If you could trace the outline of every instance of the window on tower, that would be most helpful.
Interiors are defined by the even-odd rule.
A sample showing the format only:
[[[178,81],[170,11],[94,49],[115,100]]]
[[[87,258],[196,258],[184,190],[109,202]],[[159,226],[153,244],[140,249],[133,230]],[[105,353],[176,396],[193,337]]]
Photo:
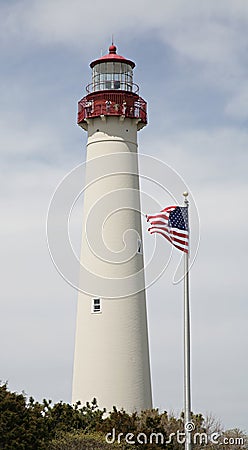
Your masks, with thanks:
[[[142,248],[142,240],[140,239],[138,239],[137,244],[137,253],[142,254],[143,253]]]
[[[100,313],[102,312],[102,308],[101,299],[99,298],[96,298],[92,299],[92,313]]]

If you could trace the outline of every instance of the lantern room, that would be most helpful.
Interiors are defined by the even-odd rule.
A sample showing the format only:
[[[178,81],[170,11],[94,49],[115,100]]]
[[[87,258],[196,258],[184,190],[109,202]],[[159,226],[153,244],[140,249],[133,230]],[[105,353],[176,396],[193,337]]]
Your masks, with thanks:
[[[116,53],[116,48],[113,44],[109,48],[109,54],[91,63],[90,66],[92,69],[92,91],[107,90],[122,90],[130,92],[134,91],[133,90],[133,69],[135,66],[134,62],[127,60],[121,56]]]
[[[109,48],[109,53],[91,62],[90,66],[92,70],[92,82],[86,88],[87,95],[78,102],[78,124],[87,131],[87,126],[88,120],[101,116],[103,120],[106,120],[106,116],[119,116],[122,121],[125,117],[137,119],[137,128],[140,129],[147,124],[146,102],[139,96],[139,87],[133,81],[133,70],[135,66],[134,62],[125,58],[117,53],[116,46],[112,44]]]

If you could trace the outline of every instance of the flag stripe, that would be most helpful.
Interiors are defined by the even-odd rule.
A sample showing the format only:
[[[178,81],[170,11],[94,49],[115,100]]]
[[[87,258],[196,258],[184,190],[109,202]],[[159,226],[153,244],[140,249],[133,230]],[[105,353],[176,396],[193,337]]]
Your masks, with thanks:
[[[182,240],[177,238],[178,237],[174,237],[174,234],[171,234],[169,230],[165,228],[157,227],[152,227],[147,230],[151,233],[158,232],[166,233],[165,234],[170,236],[170,240],[178,243],[184,245],[188,245],[188,240],[186,239]],[[185,237],[184,235],[183,237]]]
[[[147,217],[147,221],[150,221],[150,219],[155,219],[160,218],[166,220],[167,222],[169,218],[169,214],[156,214],[158,215],[150,216],[152,215],[148,216]]]
[[[153,227],[151,227],[147,230],[149,231],[152,228],[160,228],[168,230],[169,233],[175,235],[179,237],[184,237],[188,238],[188,232],[183,230],[180,230],[180,232],[176,231],[178,229],[172,228],[169,229],[166,225],[165,222],[161,221],[153,221],[151,222],[150,222]],[[161,225],[163,226],[158,226]]]
[[[177,248],[180,250],[186,252],[184,253],[188,253],[188,248],[174,243],[170,238],[170,237],[163,232],[161,231],[153,231],[149,233],[152,234],[157,233],[159,234],[166,238],[167,240]]]

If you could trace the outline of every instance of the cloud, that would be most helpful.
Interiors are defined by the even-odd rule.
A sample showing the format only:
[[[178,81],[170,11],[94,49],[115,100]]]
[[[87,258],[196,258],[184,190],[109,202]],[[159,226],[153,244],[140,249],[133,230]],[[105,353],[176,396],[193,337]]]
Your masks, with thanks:
[[[243,85],[237,87],[237,91],[236,91],[235,95],[232,96],[227,103],[225,110],[226,114],[230,117],[237,120],[245,121],[245,125],[248,118],[248,84],[244,83]]]
[[[56,169],[43,164],[28,161],[20,166],[6,170],[2,178],[4,188],[1,192],[2,216],[1,226],[2,238],[1,248],[2,260],[1,269],[2,273],[1,320],[1,339],[4,344],[1,348],[1,357],[3,362],[1,374],[1,380],[8,380],[10,389],[23,390],[41,400],[48,397],[57,400],[64,399],[70,402],[71,376],[73,355],[75,318],[76,310],[76,294],[58,275],[49,256],[46,241],[45,227],[48,204],[56,184],[64,174],[62,169]],[[58,387],[57,393],[53,390],[56,383]],[[64,375],[58,376],[58,371]]]
[[[170,129],[164,137],[142,136],[142,141],[140,144],[140,151],[150,154],[157,157],[178,171],[194,192],[194,185],[204,182],[212,191],[212,185],[222,187],[226,182],[229,183],[229,190],[234,188],[242,182],[246,185],[246,180],[247,154],[246,150],[248,143],[248,135],[246,131],[230,127],[217,126],[209,129],[206,125],[206,129],[196,128],[182,131],[179,129]]]
[[[238,24],[245,25],[247,21],[247,5],[241,0],[221,0],[217,3],[213,0],[200,3],[196,0],[192,0],[186,3],[182,0],[178,0],[173,2],[160,0],[156,0],[156,6],[151,4],[144,7],[142,0],[138,0],[134,3],[130,0],[126,2],[121,14],[117,14],[110,0],[103,3],[98,0],[90,3],[83,3],[79,0],[74,0],[69,3],[65,0],[60,1],[60,5],[55,1],[44,0],[44,2],[25,0],[21,4],[17,2],[1,6],[5,18],[3,34],[8,33],[8,39],[24,34],[24,39],[28,36],[39,43],[50,45],[61,43],[67,45],[82,46],[82,39],[93,35],[97,30],[97,35],[110,38],[112,32],[123,33],[132,31],[132,35],[138,35],[146,30],[154,31],[154,35],[158,34],[177,50],[193,59],[207,63],[211,61],[217,63],[221,57],[227,60],[231,53],[241,44]],[[93,39],[87,39],[87,46],[92,47]],[[132,39],[127,34],[126,39]]]

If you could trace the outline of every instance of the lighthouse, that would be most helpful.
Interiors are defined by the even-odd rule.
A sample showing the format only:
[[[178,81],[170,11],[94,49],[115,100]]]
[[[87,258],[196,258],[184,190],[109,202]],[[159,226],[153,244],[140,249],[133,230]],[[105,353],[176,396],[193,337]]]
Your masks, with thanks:
[[[86,173],[84,195],[82,241],[80,263],[82,270],[78,300],[72,392],[72,403],[90,401],[95,397],[100,408],[106,408],[109,412],[114,405],[119,409],[123,408],[130,413],[152,408],[152,401],[146,302],[142,238],[137,143],[137,132],[147,124],[146,102],[139,96],[139,88],[133,81],[134,62],[118,54],[114,44],[109,47],[109,53],[91,62],[92,81],[86,88],[87,95],[78,102],[78,123],[87,133]]]

